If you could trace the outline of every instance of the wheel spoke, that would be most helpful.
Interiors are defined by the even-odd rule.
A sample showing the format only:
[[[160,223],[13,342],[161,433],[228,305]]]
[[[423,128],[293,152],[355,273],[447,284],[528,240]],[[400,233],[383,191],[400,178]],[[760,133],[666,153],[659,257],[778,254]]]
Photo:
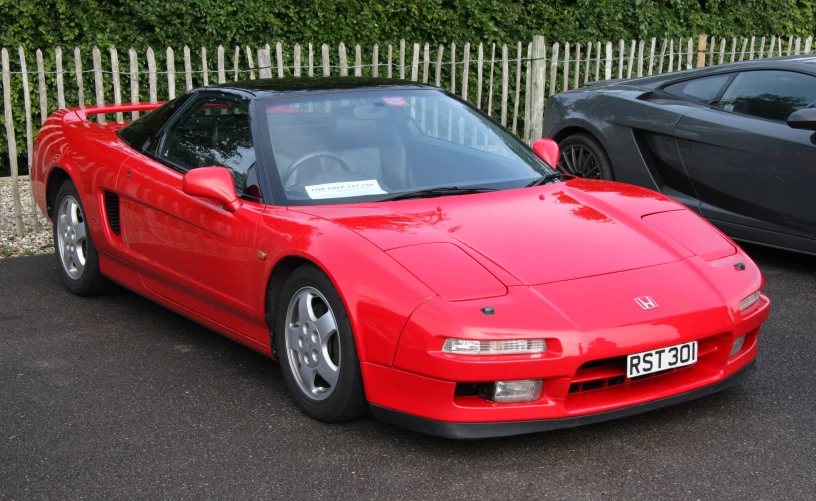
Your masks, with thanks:
[[[309,392],[313,392],[315,388],[314,382],[315,376],[316,371],[301,360],[299,370],[300,377],[302,381],[306,388]]]
[[[585,170],[587,165],[588,165],[593,162],[592,161],[592,153],[588,151],[586,153],[586,158],[584,158],[581,162],[581,170]],[[584,153],[585,149],[581,148],[581,153]]]
[[[582,147],[579,151],[577,160],[577,167],[575,168],[579,168],[578,166],[582,166],[584,161],[583,162],[584,150]]]
[[[325,352],[316,368],[317,373],[333,388],[334,388],[339,378],[339,368],[333,366],[328,360]]]
[[[301,350],[299,343],[301,333],[301,329],[300,324],[294,324],[290,323],[287,329],[287,334],[289,341],[289,346],[295,353],[300,354]]]
[[[85,226],[83,222],[79,222],[74,225],[75,238],[78,244],[86,237],[86,233]]]
[[[322,316],[314,322],[317,329],[322,339],[329,336],[332,332],[336,330],[336,323],[333,315],[331,312],[327,312]]]
[[[297,298],[298,302],[298,313],[299,321],[302,323],[308,320],[315,322],[316,317],[313,311],[311,303],[314,296],[310,293],[305,291],[298,294]]]
[[[572,165],[570,165],[570,151],[569,149],[564,152],[562,156],[563,171],[569,174],[574,174],[574,170]]]
[[[596,164],[595,166],[591,168],[586,171],[586,176],[589,177],[592,173],[597,172],[600,174],[600,170],[598,166]]]
[[[82,223],[80,220],[81,213],[78,205],[75,201],[71,200],[70,201],[67,208],[71,223],[75,226],[81,225]]]

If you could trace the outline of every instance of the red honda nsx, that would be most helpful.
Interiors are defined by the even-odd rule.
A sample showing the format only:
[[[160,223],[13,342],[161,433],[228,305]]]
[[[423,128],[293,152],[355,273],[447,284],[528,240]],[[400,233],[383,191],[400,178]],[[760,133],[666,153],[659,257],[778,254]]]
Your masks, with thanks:
[[[539,139],[531,149],[479,110],[443,90],[403,81],[323,78],[250,81],[192,90],[167,103],[77,108],[58,111],[49,118],[37,138],[31,176],[38,205],[53,221],[58,270],[68,290],[81,296],[99,294],[115,282],[277,360],[294,403],[311,417],[336,422],[371,413],[377,418],[428,434],[465,438],[512,435],[593,423],[654,409],[706,395],[741,381],[753,369],[758,333],[770,310],[759,269],[741,249],[698,215],[659,193],[623,184],[574,178],[556,172],[559,150],[551,140]],[[95,116],[147,111],[128,125],[91,119]]]

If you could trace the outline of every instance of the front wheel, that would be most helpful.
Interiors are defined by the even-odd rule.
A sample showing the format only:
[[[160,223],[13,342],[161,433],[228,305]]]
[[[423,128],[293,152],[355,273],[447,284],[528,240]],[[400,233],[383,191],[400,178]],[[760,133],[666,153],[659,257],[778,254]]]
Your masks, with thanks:
[[[558,166],[558,170],[566,174],[570,174],[582,178],[608,180],[614,180],[611,164],[602,146],[590,135],[581,133],[569,136],[560,142],[561,157]]]
[[[109,291],[112,285],[100,272],[98,254],[92,240],[89,230],[87,220],[77,189],[71,181],[65,181],[59,189],[57,193],[55,206],[56,210],[53,226],[53,235],[58,269],[63,282],[72,293],[81,296],[93,296]]]
[[[325,422],[343,421],[364,415],[368,410],[362,379],[360,366],[351,326],[344,304],[330,280],[321,270],[311,265],[304,265],[294,271],[287,279],[281,291],[278,308],[275,342],[280,361],[283,379],[296,405],[309,416]]]

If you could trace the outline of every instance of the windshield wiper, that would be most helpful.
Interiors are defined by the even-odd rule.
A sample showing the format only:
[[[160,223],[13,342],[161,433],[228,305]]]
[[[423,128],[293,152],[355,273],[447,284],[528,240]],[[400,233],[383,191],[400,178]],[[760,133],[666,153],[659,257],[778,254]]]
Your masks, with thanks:
[[[539,178],[526,185],[526,187],[531,187],[543,185],[557,180],[563,180],[563,175],[559,172],[557,172],[552,174],[546,175]]]
[[[468,187],[447,186],[443,187],[430,188],[396,194],[396,195],[379,200],[382,201],[391,201],[415,198],[429,198],[450,195],[459,195],[481,193],[499,191],[495,188],[479,187]]]

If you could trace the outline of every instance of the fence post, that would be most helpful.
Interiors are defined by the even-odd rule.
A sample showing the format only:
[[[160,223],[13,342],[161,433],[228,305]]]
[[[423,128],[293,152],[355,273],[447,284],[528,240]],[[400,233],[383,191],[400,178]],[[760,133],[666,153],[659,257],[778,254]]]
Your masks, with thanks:
[[[698,37],[698,42],[697,59],[696,68],[704,67],[706,63],[706,53],[707,39],[707,35],[701,33]]]
[[[606,43],[606,49],[605,72],[605,80],[608,80],[612,78],[612,66],[613,56],[612,41]]]
[[[40,49],[36,49],[36,54],[38,81],[39,98],[41,125],[47,120],[47,108],[46,87],[43,55]],[[797,55],[798,53],[798,43],[797,45]]]
[[[129,68],[130,79],[131,101],[132,104],[138,104],[140,101],[139,95],[138,64],[137,54],[133,46],[129,50],[129,60],[130,64]],[[135,111],[130,114],[133,120],[137,119],[139,116],[139,111]]]
[[[217,48],[217,67],[218,83],[226,83],[225,55],[225,51],[223,46],[219,45]],[[170,54],[168,51],[168,72],[169,70],[169,64]]]
[[[545,38],[538,35],[533,37],[532,71],[531,69],[532,81],[530,123],[530,142],[538,139],[542,136],[543,122],[543,117],[545,102],[546,49]]]
[[[13,217],[15,224],[15,232],[18,237],[22,237],[24,233],[24,228],[22,218],[22,211],[19,192],[17,159],[16,140],[12,114],[10,88],[10,68],[8,52],[6,48],[2,48],[2,75],[4,110],[4,114],[11,174],[12,179]]]
[[[372,77],[378,77],[379,55],[379,49],[378,44],[373,44],[372,61],[372,68],[371,73]],[[426,45],[426,57],[427,55],[427,43]],[[427,79],[426,82],[427,84]]]
[[[26,123],[26,140],[27,168],[29,175],[29,181],[31,173],[33,157],[32,113],[31,110],[31,101],[27,70],[23,47],[19,46],[18,50],[21,67],[21,73],[24,96],[24,104]],[[34,198],[33,185],[29,182],[31,201],[30,199],[31,213],[33,220],[34,232],[39,232],[38,210]]]
[[[111,59],[111,71],[113,84],[114,98],[114,104],[121,105],[122,103],[121,84],[118,57],[118,53],[115,47],[110,47],[109,51]],[[124,116],[121,112],[116,114],[116,120],[119,124],[124,121]]]
[[[293,48],[293,76],[297,77],[301,77],[301,46],[296,43]]]
[[[84,91],[82,69],[82,64],[80,51],[79,47],[74,47],[75,72],[77,87],[78,104],[81,108],[85,106]]]

